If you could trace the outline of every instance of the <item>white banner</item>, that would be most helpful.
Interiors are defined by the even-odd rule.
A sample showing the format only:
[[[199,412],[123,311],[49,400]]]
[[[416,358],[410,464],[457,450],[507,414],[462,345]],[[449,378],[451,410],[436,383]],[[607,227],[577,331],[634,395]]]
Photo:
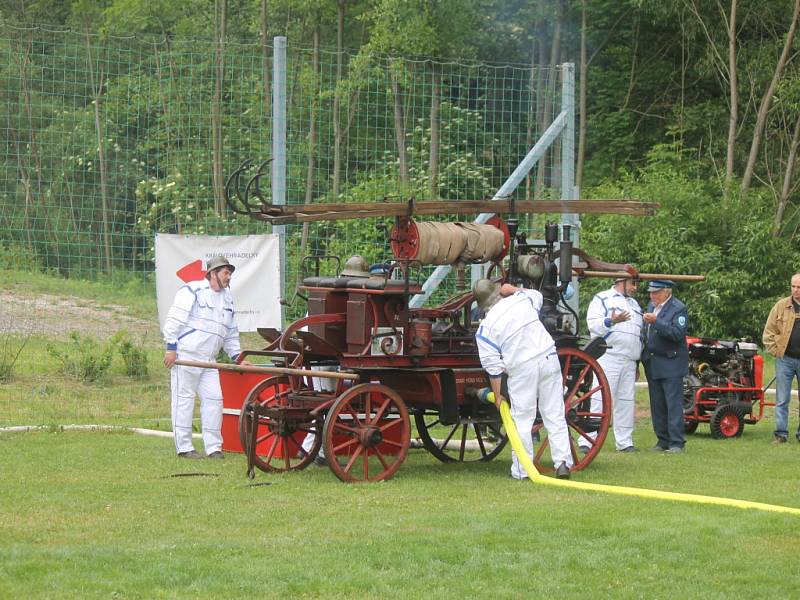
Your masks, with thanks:
[[[178,289],[188,281],[204,279],[206,262],[213,256],[225,256],[235,268],[229,288],[234,298],[238,326],[240,331],[252,332],[261,327],[281,328],[279,253],[278,235],[222,236],[207,236],[167,234],[156,234],[155,243],[157,305],[161,328]]]

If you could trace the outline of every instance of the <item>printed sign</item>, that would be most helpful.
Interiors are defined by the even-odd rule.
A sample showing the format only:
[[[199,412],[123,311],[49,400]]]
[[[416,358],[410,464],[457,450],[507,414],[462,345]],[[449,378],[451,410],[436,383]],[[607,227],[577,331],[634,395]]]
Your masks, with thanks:
[[[188,281],[204,279],[206,262],[214,256],[225,256],[235,268],[229,288],[234,298],[238,326],[240,331],[251,332],[260,327],[270,327],[281,328],[279,252],[278,236],[272,235],[228,236],[196,236],[169,234],[157,234],[155,240],[156,276],[156,286],[159,321],[162,327],[177,290]]]

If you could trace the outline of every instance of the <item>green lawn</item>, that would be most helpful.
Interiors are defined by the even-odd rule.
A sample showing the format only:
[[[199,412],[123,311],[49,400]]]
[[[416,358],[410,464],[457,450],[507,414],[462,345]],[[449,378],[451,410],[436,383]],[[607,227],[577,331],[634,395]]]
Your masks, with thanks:
[[[0,489],[0,597],[337,597],[348,598],[597,597],[686,598],[791,597],[800,582],[796,567],[800,517],[551,488],[508,479],[508,450],[492,463],[442,465],[422,449],[412,450],[396,478],[380,484],[346,485],[324,467],[283,475],[256,474],[255,487],[247,484],[244,457],[230,454],[226,461],[182,461],[174,457],[171,440],[121,433],[55,431],[0,435],[3,485]],[[702,430],[690,438],[685,455],[667,456],[656,453],[618,454],[610,441],[588,469],[574,475],[575,480],[723,496],[800,507],[800,482],[796,474],[800,443],[770,446],[771,428],[765,424],[746,429],[742,439],[714,441]],[[637,430],[637,443],[643,447],[654,441],[645,421]],[[180,477],[185,473],[204,473],[212,476]]]
[[[48,430],[0,435],[0,598],[243,598],[529,598],[593,597],[650,598],[786,598],[796,596],[800,583],[797,562],[800,516],[543,487],[508,479],[509,449],[491,463],[442,464],[422,449],[413,449],[394,479],[379,484],[343,485],[329,470],[312,467],[300,473],[268,475],[258,471],[254,485],[248,484],[244,457],[230,454],[225,461],[181,461],[175,457],[171,440],[117,432],[61,431],[60,424],[91,423],[169,428],[168,378],[157,341],[147,347],[150,375],[142,381],[125,377],[116,358],[107,378],[96,384],[79,383],[61,376],[47,356],[48,338],[33,336],[23,351],[10,382],[0,385],[0,426],[44,424]],[[771,446],[773,422],[771,410],[760,424],[746,426],[741,439],[713,441],[705,424],[688,441],[686,454],[673,456],[647,452],[616,454],[611,436],[590,468],[573,475],[579,481],[727,497],[800,508],[799,443]],[[67,293],[130,307],[131,314],[154,320],[153,303],[130,284],[107,293],[108,284],[69,284]],[[639,390],[636,444],[644,449],[655,443],[646,410],[646,390]],[[23,283],[21,293],[56,293],[61,288],[39,275]],[[790,430],[797,427],[796,400],[792,400]],[[259,347],[254,335],[244,345]]]

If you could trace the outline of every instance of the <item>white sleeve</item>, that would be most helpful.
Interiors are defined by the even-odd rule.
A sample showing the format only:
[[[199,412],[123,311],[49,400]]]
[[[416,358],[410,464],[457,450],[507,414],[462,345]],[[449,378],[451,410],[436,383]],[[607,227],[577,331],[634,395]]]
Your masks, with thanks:
[[[500,346],[490,338],[490,334],[481,326],[476,334],[476,341],[479,353],[481,364],[490,377],[500,377],[505,371],[505,366],[502,357]]]
[[[162,332],[168,350],[175,350],[178,338],[183,328],[187,322],[196,299],[195,292],[188,286],[183,286],[177,292],[173,303],[168,312]]]
[[[234,311],[232,327],[227,330],[226,335],[223,341],[223,347],[225,351],[231,359],[235,360],[241,352],[240,338],[236,316]]]
[[[587,324],[591,337],[603,337],[610,331],[610,327],[606,325],[607,321],[606,309],[600,296],[596,294],[590,303],[587,312]]]

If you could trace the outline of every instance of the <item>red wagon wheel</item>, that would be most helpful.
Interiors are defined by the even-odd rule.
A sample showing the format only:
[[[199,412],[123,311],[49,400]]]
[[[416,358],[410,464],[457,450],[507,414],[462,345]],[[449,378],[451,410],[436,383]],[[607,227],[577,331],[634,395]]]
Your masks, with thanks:
[[[369,383],[354,386],[342,394],[329,411],[325,420],[323,437],[326,458],[331,469],[341,480],[347,482],[380,481],[392,477],[406,457],[410,440],[410,423],[408,411],[401,397],[390,388],[379,384]]]
[[[564,347],[557,350],[561,366],[566,418],[573,464],[572,471],[582,470],[594,459],[605,441],[611,418],[611,395],[609,385],[603,370],[594,358],[580,349],[571,347]],[[534,441],[534,462],[541,473],[554,471],[548,450],[549,440],[541,422],[538,418],[533,427],[532,434]],[[590,448],[585,454],[579,451],[578,445]]]
[[[415,426],[425,449],[442,462],[462,462],[491,461],[504,449],[508,440],[498,412],[494,408],[483,410],[477,414],[471,414],[469,407],[461,406],[458,423],[442,423],[439,412],[421,410],[415,413]]]
[[[239,419],[239,431],[242,448],[247,452],[249,447],[252,422],[251,414],[254,406],[284,409],[269,415],[262,415],[258,417],[257,431],[255,439],[256,449],[253,463],[261,470],[267,472],[280,472],[301,470],[310,464],[316,456],[321,445],[321,435],[314,433],[321,431],[322,419],[311,415],[307,410],[293,409],[288,397],[291,390],[288,378],[283,376],[268,378],[256,385],[250,392],[244,402]],[[303,441],[309,433],[313,435],[312,447],[307,451],[302,448]]]

